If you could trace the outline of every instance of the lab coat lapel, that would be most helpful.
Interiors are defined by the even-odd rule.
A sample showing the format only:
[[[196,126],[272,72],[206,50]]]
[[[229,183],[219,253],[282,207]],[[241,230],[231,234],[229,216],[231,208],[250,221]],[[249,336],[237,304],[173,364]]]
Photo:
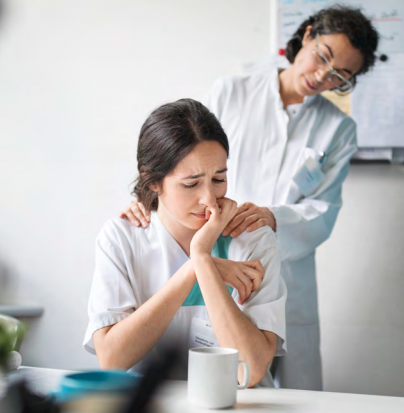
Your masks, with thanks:
[[[169,272],[169,276],[171,277],[189,258],[180,246],[168,231],[161,222],[158,217],[157,212],[152,212],[152,218],[155,223],[158,230],[161,242],[161,248],[163,256],[163,260]]]

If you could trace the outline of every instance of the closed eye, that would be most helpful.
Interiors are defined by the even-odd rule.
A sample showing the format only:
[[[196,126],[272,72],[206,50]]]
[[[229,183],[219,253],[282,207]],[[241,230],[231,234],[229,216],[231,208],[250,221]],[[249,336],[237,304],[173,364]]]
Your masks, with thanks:
[[[183,184],[183,187],[185,187],[183,188],[190,189],[196,186],[198,184],[196,183],[194,184],[189,185]]]
[[[195,182],[197,183],[186,185],[188,184],[183,184],[183,186],[184,188],[189,189],[196,187],[198,184],[198,182]],[[213,179],[212,181],[216,184],[218,184],[226,182],[225,179],[220,180],[218,179]]]

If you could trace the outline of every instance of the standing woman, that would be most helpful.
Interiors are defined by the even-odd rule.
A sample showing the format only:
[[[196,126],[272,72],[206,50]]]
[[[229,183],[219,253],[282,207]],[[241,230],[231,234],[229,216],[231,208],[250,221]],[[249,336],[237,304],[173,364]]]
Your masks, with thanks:
[[[239,203],[237,214],[222,233],[237,237],[246,230],[252,231],[267,224],[277,233],[282,263],[281,272],[288,289],[286,311],[288,354],[274,362],[271,369],[276,385],[286,388],[322,390],[319,323],[315,263],[315,249],[330,236],[342,203],[341,196],[342,184],[348,173],[350,159],[357,149],[355,122],[319,93],[328,90],[346,92],[352,89],[358,75],[366,73],[374,63],[379,36],[371,23],[359,10],[343,6],[335,6],[320,11],[303,22],[287,45],[286,56],[292,65],[284,70],[274,68],[268,72],[220,79],[214,85],[204,102],[219,119],[229,138],[232,154],[229,162],[228,195]],[[149,216],[142,205],[135,202],[123,212],[135,225],[145,224],[144,216]]]

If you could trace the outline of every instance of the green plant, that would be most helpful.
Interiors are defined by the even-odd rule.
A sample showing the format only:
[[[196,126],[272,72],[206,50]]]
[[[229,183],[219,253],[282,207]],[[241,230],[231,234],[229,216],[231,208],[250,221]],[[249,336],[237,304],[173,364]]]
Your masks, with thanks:
[[[7,371],[7,365],[8,359],[10,352],[14,350],[15,344],[21,340],[23,335],[24,330],[25,329],[21,328],[16,331],[11,331],[4,326],[4,325],[0,323],[0,370]]]

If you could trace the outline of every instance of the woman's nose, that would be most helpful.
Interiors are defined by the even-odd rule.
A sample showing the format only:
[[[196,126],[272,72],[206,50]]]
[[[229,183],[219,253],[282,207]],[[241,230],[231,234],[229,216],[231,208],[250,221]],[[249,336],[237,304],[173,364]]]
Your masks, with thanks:
[[[217,200],[213,189],[212,186],[208,185],[205,188],[204,187],[200,196],[200,202],[202,205],[211,206],[215,205]]]
[[[326,69],[324,69],[318,68],[315,73],[315,77],[316,79],[319,83],[323,83],[328,79],[329,75],[329,71]]]

